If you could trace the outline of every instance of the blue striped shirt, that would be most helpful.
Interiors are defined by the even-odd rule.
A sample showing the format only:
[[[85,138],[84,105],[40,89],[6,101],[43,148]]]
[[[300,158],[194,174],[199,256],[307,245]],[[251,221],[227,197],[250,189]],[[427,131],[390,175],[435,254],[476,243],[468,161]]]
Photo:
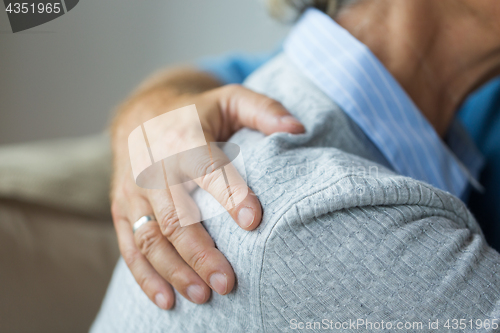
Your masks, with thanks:
[[[385,157],[395,171],[403,175],[417,179],[449,192],[465,200],[469,183],[478,187],[477,179],[483,163],[483,158],[459,123],[455,122],[450,129],[446,145],[399,84],[369,49],[324,13],[312,8],[307,10],[296,24],[284,43],[284,51],[305,75],[315,83],[321,90],[341,107],[346,113],[365,133]]]

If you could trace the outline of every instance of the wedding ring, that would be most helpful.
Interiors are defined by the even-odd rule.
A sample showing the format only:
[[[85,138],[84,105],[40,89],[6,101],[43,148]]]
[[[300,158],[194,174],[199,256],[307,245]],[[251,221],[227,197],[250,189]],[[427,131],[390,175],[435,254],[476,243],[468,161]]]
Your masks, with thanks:
[[[147,215],[143,216],[133,224],[133,233],[134,233],[142,226],[147,223],[152,221],[156,222],[156,220],[154,216],[152,215]]]

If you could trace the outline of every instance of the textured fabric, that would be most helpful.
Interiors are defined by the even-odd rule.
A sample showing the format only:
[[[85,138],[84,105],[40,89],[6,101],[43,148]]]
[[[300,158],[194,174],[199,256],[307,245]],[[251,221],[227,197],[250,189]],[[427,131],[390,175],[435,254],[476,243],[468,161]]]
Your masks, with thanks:
[[[500,189],[500,78],[497,78],[469,96],[458,112],[458,117],[467,131],[472,137],[476,146],[484,157],[484,167],[479,178],[479,182],[484,188],[484,192],[474,191],[469,199],[468,191],[460,197],[466,202],[481,226],[490,245],[498,251],[500,246]],[[255,70],[270,58],[270,52],[268,57],[264,54],[257,57],[240,54],[234,54],[216,59],[205,60],[200,63],[200,68],[213,74],[225,83],[241,83]],[[470,166],[469,162],[477,163],[476,159],[472,158],[472,154],[467,154],[458,159],[467,159],[464,164]],[[462,155],[458,149],[450,149],[458,155]],[[453,140],[448,137],[448,141]]]
[[[471,157],[463,160],[470,163],[465,166],[443,142],[433,128],[399,84],[369,49],[323,12],[310,7],[294,27],[284,43],[284,51],[302,71],[309,78],[327,95],[333,100],[358,124],[376,145],[398,173],[423,181],[465,199],[465,195],[470,179],[478,178],[482,157],[477,149],[465,150],[473,145],[460,145],[461,154]]]
[[[426,183],[398,175],[379,164],[384,162],[367,147],[363,133],[349,117],[311,82],[301,74],[285,55],[280,55],[251,76],[247,83],[248,87],[278,100],[306,126],[307,133],[300,135],[278,133],[267,137],[244,128],[229,140],[241,146],[249,185],[261,201],[264,212],[262,224],[253,232],[242,231],[226,213],[203,223],[233,267],[237,277],[237,284],[233,292],[225,296],[214,294],[209,302],[203,305],[194,305],[178,294],[173,311],[161,311],[145,296],[122,260],[118,264],[100,312],[90,332],[291,332],[291,320],[295,319],[300,322],[330,320],[334,322],[347,320],[422,321],[426,326],[429,320],[459,318],[477,319],[500,318],[500,255],[487,246],[479,227],[461,200]],[[197,204],[203,205],[211,201],[202,195]]]

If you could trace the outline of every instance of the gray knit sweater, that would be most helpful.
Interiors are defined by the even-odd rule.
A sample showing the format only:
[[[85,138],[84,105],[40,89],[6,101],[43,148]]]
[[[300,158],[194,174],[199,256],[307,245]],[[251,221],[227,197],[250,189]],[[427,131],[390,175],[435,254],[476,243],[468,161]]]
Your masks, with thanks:
[[[230,140],[242,148],[249,185],[258,196],[264,209],[263,222],[257,230],[250,232],[240,229],[227,214],[208,221],[204,225],[233,267],[237,277],[237,284],[233,292],[226,296],[214,295],[206,305],[195,305],[177,294],[175,310],[161,311],[144,295],[122,260],[118,264],[101,310],[92,328],[92,332],[220,332],[375,331],[408,332],[447,331],[446,322],[453,331],[479,331],[479,323],[495,331],[492,319],[500,318],[500,255],[488,246],[477,223],[460,200],[427,184],[395,174],[387,168],[383,157],[345,113],[298,71],[285,55],[280,55],[248,78],[246,86],[278,100],[306,125],[307,133],[302,135],[280,133],[265,137],[259,133],[243,129]],[[198,205],[205,205],[209,200],[202,195]],[[467,325],[459,327],[461,318]]]

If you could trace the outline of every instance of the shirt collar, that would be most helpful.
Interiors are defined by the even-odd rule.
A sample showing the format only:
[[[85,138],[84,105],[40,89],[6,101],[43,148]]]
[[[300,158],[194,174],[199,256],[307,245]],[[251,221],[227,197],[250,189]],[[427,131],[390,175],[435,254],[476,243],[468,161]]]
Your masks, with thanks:
[[[448,137],[453,138],[459,134],[460,139],[449,139],[455,145],[447,147],[410,98],[394,78],[366,46],[360,42],[328,16],[319,10],[311,8],[307,10],[296,24],[284,43],[284,51],[300,70],[310,79],[327,95],[341,107],[344,111],[365,133],[381,152],[397,173],[425,182],[463,198],[470,180],[474,186],[480,183],[473,180],[478,177],[483,159],[465,131],[456,133],[455,126],[451,127]],[[461,161],[450,148],[459,149]]]

